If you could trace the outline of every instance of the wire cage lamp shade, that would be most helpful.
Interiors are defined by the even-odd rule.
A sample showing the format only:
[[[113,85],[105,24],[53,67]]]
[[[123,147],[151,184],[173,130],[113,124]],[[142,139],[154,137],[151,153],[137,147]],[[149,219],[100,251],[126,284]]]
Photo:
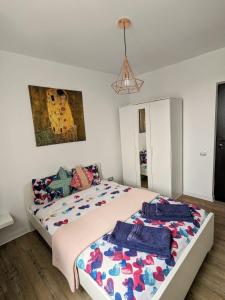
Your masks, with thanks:
[[[122,66],[121,72],[120,73],[116,81],[111,85],[117,94],[129,94],[139,92],[144,82],[144,81],[135,77],[128,60],[126,55],[125,57]]]
[[[121,18],[118,22],[118,26],[124,30],[124,42],[125,56],[122,65],[121,71],[116,81],[111,85],[117,94],[123,95],[126,94],[130,94],[139,92],[144,82],[143,80],[136,78],[132,70],[127,57],[126,44],[126,28],[127,28],[131,25],[131,21],[129,19],[125,18]]]

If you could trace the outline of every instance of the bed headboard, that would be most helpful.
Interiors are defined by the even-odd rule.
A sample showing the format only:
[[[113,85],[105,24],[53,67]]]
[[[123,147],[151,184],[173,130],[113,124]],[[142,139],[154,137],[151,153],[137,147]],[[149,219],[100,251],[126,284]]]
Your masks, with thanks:
[[[34,198],[31,182],[27,184],[25,188],[24,199],[25,206],[26,210],[28,210],[30,206],[33,202],[33,196]],[[103,175],[101,165],[101,163],[88,163],[90,164],[85,164],[86,166],[94,164],[97,165],[100,178],[103,179]]]

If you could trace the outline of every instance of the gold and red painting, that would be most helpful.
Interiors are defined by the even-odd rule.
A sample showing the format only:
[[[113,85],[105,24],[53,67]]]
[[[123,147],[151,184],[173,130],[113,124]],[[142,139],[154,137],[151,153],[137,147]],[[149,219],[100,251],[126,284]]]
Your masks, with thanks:
[[[28,85],[29,90],[32,112],[36,143],[37,146],[41,146],[55,144],[82,141],[86,140],[84,116],[82,95],[82,91],[75,91],[69,90],[35,86]]]

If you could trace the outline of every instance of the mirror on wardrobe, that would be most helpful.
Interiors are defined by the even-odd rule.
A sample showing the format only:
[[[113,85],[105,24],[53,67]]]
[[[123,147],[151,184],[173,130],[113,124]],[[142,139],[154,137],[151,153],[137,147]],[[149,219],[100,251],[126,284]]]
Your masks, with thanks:
[[[145,109],[143,108],[144,109],[139,109],[139,150],[140,170],[140,174],[141,178],[140,179],[141,183],[141,187],[146,188],[148,188],[148,182],[147,163],[147,159],[146,140],[146,122]]]

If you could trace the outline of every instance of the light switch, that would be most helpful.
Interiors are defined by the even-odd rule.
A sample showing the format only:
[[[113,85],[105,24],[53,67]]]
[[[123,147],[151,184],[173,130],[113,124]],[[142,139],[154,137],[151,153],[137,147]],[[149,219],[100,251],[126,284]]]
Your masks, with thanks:
[[[200,154],[200,156],[207,156],[207,151],[201,151]]]

